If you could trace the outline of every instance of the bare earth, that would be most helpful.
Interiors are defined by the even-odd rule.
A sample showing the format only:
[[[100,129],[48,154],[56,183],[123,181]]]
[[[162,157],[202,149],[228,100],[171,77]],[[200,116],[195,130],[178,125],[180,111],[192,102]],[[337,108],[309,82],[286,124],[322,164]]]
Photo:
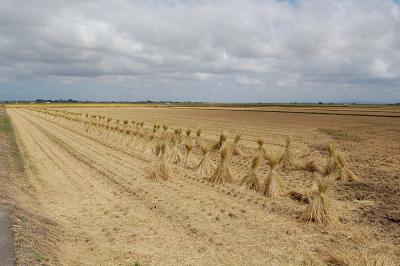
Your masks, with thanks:
[[[400,265],[400,118],[293,113],[137,107],[133,108],[85,108],[72,110],[108,116],[117,119],[144,121],[149,128],[155,123],[184,128],[203,129],[205,137],[211,141],[216,140],[222,130],[228,133],[230,142],[236,133],[243,133],[241,144],[248,155],[255,146],[254,140],[261,136],[265,141],[267,149],[282,153],[287,134],[292,137],[296,161],[303,162],[313,159],[321,168],[327,159],[323,148],[326,143],[332,143],[347,155],[349,166],[362,180],[361,182],[337,182],[329,192],[339,219],[329,227],[301,222],[297,218],[306,205],[284,196],[277,199],[270,199],[252,191],[238,191],[234,184],[214,185],[181,166],[173,166],[173,179],[166,181],[151,181],[146,178],[150,163],[134,150],[87,133],[62,120],[56,120],[25,109],[8,109],[26,162],[29,186],[36,205],[24,194],[20,199],[34,212],[40,212],[58,224],[61,232],[55,250],[60,265],[201,265],[366,265],[365,261],[384,262],[377,265]],[[305,191],[311,188],[316,178],[314,174],[302,171],[295,171],[288,174],[279,172],[285,179],[285,192],[292,190]],[[229,164],[237,181],[249,170],[251,160],[245,156],[232,157]],[[262,179],[268,171],[264,164],[259,173]],[[218,156],[215,152],[211,157],[218,163]]]

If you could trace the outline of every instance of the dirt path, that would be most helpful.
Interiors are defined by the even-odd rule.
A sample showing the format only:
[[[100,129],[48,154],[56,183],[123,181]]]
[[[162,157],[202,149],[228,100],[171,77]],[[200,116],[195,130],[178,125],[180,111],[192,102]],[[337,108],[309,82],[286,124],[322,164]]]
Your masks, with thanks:
[[[0,265],[5,266],[9,266],[14,265],[15,260],[14,255],[14,248],[12,235],[11,230],[11,221],[8,212],[0,208]]]
[[[30,175],[41,210],[60,224],[64,232],[59,243],[60,263],[64,265],[132,265],[136,262],[146,265],[243,265],[322,264],[331,253],[331,249],[344,249],[350,255],[355,254],[367,246],[386,243],[384,239],[378,239],[373,243],[369,242],[371,238],[357,231],[349,232],[346,225],[340,224],[329,230],[313,225],[306,225],[297,221],[296,216],[303,206],[288,199],[270,200],[251,192],[239,192],[231,185],[215,186],[204,181],[183,168],[175,167],[173,180],[163,182],[152,182],[145,178],[150,163],[135,151],[108,143],[101,139],[87,135],[68,124],[57,122],[28,111],[14,109],[8,111],[21,140],[21,145],[31,166]],[[395,252],[389,248],[386,252]]]

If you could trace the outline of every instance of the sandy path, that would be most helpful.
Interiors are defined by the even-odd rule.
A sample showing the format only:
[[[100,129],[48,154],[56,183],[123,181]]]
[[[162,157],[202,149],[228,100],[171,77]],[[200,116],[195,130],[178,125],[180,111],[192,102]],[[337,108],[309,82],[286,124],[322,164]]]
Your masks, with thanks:
[[[321,234],[325,229],[300,223],[294,218],[302,206],[285,198],[279,201],[269,200],[250,192],[237,192],[232,185],[214,186],[196,177],[191,172],[175,166],[173,179],[165,182],[151,182],[145,178],[150,163],[143,159],[142,155],[127,148],[112,145],[92,136],[86,135],[65,122],[59,123],[26,110],[8,110],[33,168],[31,173],[33,185],[44,212],[61,224],[64,234],[60,243],[60,262],[65,265],[130,265],[137,261],[143,264],[162,265],[241,265],[250,264],[254,265],[305,264],[321,261],[329,250],[339,243],[349,250],[357,251],[362,242],[355,243],[349,236],[354,237],[345,227],[340,225],[335,230]],[[342,234],[344,238],[337,240],[337,236]],[[281,210],[275,210],[278,203]]]

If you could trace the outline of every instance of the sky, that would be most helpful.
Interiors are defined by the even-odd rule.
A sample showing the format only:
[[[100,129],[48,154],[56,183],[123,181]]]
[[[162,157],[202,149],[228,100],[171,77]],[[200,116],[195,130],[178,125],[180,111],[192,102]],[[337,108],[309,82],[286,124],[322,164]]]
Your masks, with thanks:
[[[400,0],[222,0],[67,0],[0,0],[0,100],[67,99],[106,101],[129,101],[152,100],[181,101],[237,102],[374,102],[379,103],[400,102]]]

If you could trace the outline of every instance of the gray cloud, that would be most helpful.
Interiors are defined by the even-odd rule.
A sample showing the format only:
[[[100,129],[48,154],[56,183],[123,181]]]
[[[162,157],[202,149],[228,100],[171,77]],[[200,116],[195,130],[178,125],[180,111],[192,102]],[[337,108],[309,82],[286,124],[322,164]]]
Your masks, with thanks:
[[[217,0],[189,1],[127,1],[86,1],[4,0],[0,3],[0,97],[16,98],[27,97],[60,97],[127,100],[162,97],[177,100],[254,101],[334,100],[341,101],[400,101],[400,6],[391,0],[319,1],[315,0],[283,1],[268,0],[230,1]]]

